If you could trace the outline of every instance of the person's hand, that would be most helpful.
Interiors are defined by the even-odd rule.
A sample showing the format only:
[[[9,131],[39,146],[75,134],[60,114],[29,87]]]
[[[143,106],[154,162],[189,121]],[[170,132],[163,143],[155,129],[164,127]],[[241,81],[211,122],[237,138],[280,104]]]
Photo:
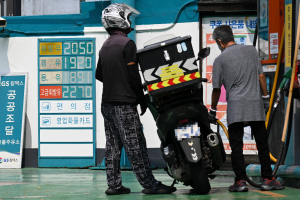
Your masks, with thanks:
[[[264,109],[266,116],[269,110],[270,107],[269,103],[270,105],[269,99],[269,95],[268,96],[264,96],[262,97],[263,99]]]
[[[143,116],[146,111],[148,106],[147,107],[147,103],[141,103],[140,106],[141,110],[141,114],[139,115]]]
[[[210,109],[210,111],[208,113],[209,122],[213,124],[214,124],[218,123],[216,122],[217,120],[216,115],[216,111],[214,111]]]

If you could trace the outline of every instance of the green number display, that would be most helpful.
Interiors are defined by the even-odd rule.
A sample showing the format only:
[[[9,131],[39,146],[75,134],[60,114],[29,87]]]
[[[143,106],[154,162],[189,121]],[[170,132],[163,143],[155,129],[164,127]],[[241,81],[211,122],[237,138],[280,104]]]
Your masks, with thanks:
[[[69,86],[62,86],[62,98],[69,99],[87,98],[93,98],[92,87],[91,85],[73,85]]]
[[[63,54],[66,55],[78,55],[93,54],[94,52],[94,43],[92,42],[64,42],[63,45]]]

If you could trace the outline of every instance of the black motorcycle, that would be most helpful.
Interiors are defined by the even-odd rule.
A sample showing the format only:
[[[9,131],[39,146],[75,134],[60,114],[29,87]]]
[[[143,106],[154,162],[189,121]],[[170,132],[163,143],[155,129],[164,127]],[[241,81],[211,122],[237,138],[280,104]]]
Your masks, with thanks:
[[[165,169],[170,176],[174,179],[173,185],[178,181],[195,189],[198,194],[208,194],[211,188],[208,177],[212,179],[215,177],[214,172],[219,169],[225,161],[226,156],[221,136],[211,130],[208,118],[208,111],[206,107],[203,103],[203,90],[202,82],[207,82],[207,79],[201,78],[196,63],[197,60],[203,59],[209,55],[211,49],[205,48],[200,51],[196,60],[192,48],[190,35],[183,37],[175,37],[164,40],[155,39],[155,42],[147,45],[142,49],[138,50],[138,59],[145,81],[145,88],[148,92],[147,96],[148,102],[148,106],[155,120],[158,129],[157,132],[161,142],[161,152],[167,167]]]

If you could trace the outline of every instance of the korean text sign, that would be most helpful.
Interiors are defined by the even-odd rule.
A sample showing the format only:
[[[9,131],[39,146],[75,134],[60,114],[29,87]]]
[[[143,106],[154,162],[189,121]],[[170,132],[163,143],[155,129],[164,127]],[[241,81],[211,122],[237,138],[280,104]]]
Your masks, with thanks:
[[[39,39],[38,52],[38,65],[39,127],[39,137],[45,140],[39,140],[39,167],[83,167],[95,165],[95,103],[95,44],[94,38],[57,38],[55,39]],[[93,139],[90,141],[90,134],[86,134],[86,132],[92,133]],[[53,134],[59,135],[61,138],[54,138]],[[78,165],[78,158],[82,159]],[[83,150],[78,154],[78,149]],[[72,132],[72,138],[69,137]]]
[[[24,123],[25,112],[26,98],[26,74],[9,74],[5,75],[1,75],[0,98],[0,163],[0,168],[21,168],[22,151],[23,145]]]

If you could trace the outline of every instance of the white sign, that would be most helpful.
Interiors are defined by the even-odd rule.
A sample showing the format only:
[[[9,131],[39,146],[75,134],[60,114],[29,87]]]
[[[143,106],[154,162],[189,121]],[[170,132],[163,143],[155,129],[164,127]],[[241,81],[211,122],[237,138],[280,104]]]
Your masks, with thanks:
[[[41,129],[40,132],[40,142],[92,142],[94,141],[93,136],[93,129]]]
[[[92,114],[90,115],[40,115],[40,127],[43,128],[68,128],[70,127],[75,128],[84,127],[88,127],[92,128],[93,126],[93,116]]]
[[[278,65],[266,65],[262,66],[263,68],[263,72],[276,72],[277,66]]]
[[[93,113],[93,101],[91,100],[41,100],[40,103],[40,113]]]
[[[279,45],[278,44],[279,42],[278,37],[278,33],[271,33],[270,36],[270,54],[278,54]]]

